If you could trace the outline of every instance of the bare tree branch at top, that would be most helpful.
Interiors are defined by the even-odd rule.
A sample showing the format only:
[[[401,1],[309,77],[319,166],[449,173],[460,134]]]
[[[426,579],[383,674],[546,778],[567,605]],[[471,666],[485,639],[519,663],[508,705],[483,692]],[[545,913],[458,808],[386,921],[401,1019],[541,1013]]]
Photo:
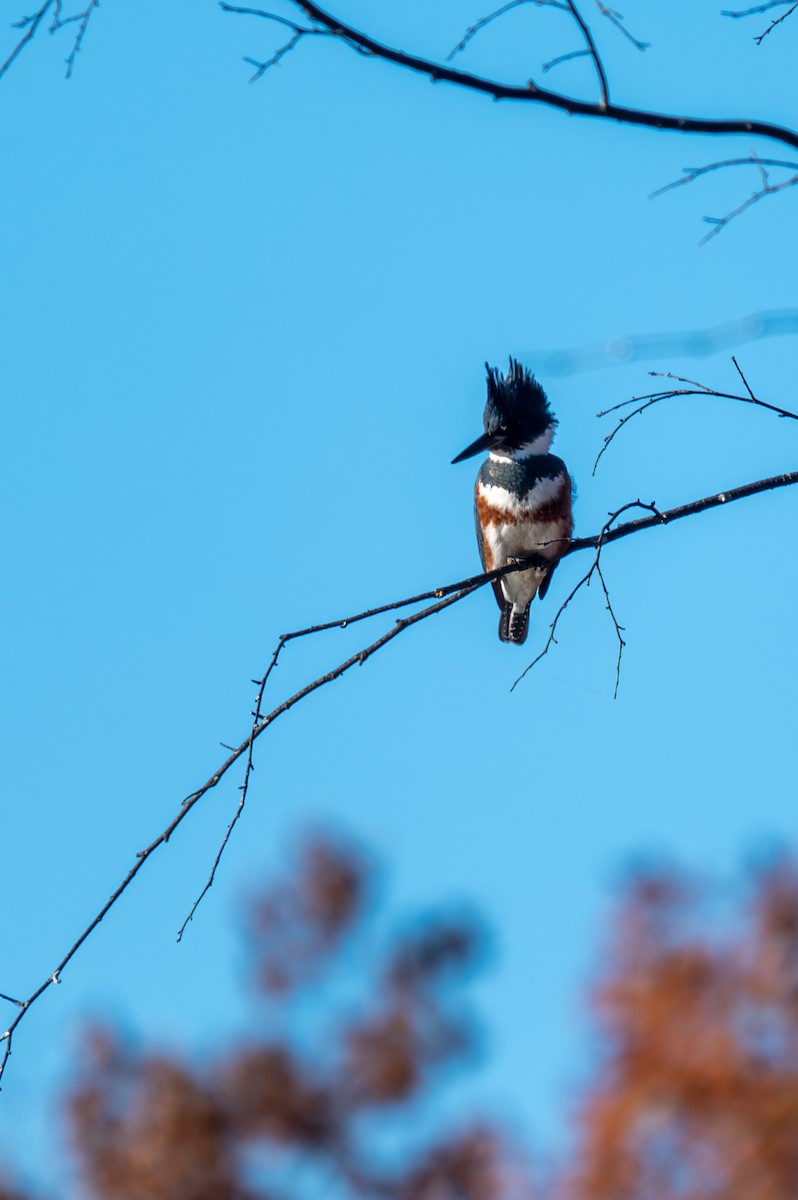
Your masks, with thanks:
[[[258,81],[307,40],[323,37],[340,41],[363,57],[382,60],[426,76],[433,82],[446,82],[500,100],[509,100],[548,106],[573,115],[609,120],[622,124],[681,133],[701,133],[719,136],[739,134],[761,137],[798,150],[798,131],[766,121],[751,119],[719,119],[685,116],[622,105],[610,100],[610,83],[597,40],[576,0],[509,0],[472,23],[443,61],[424,58],[388,45],[348,24],[311,0],[285,0],[305,18],[298,22],[277,12],[220,0],[220,8],[227,14],[257,18],[287,31],[286,38],[266,57],[245,56],[244,62],[255,69],[250,82]],[[567,49],[540,65],[544,74],[556,66],[578,58],[590,57],[598,80],[598,98],[592,100],[544,88],[532,78],[519,85],[454,68],[450,64],[485,28],[521,7],[533,10],[552,9],[569,17],[584,46]],[[37,11],[16,23],[22,35],[0,66],[1,79],[43,26],[53,35],[68,25],[77,28],[68,58],[66,74],[70,77],[93,13],[100,0],[89,0],[86,9],[64,17],[62,0],[44,0]],[[750,159],[731,159],[690,170],[679,183],[687,183],[720,166],[740,167],[747,161],[761,164],[762,187],[723,217],[705,217],[713,227],[704,240],[709,241],[734,219],[760,200],[792,187],[798,180],[798,175],[774,184],[768,180],[765,158],[752,155]],[[598,16],[618,30],[636,49],[645,50],[648,45],[628,30],[622,13],[599,0],[592,0]],[[727,16],[742,17],[779,7],[790,0],[772,0],[745,10],[725,11]],[[758,41],[798,9],[797,0],[759,37]]]
[[[303,12],[314,27],[324,29],[351,48],[372,59],[378,59],[426,76],[434,82],[446,82],[500,100],[510,100],[552,107],[571,114],[615,121],[624,124],[683,133],[702,133],[714,135],[740,134],[758,136],[798,149],[798,132],[769,122],[750,119],[718,119],[681,116],[598,101],[588,101],[543,88],[531,80],[522,85],[508,83],[456,69],[439,62],[394,48],[355,28],[310,0],[288,0],[292,5]],[[268,11],[247,9],[247,14],[272,22],[275,15]],[[238,12],[235,7],[222,3],[226,12]]]
[[[798,149],[798,131],[756,119],[720,119],[684,116],[617,104],[586,100],[547,89],[530,80],[523,84],[507,83],[461,70],[390,46],[355,28],[311,0],[286,0],[304,14],[308,23],[301,25],[273,12],[258,8],[228,4],[223,1],[220,6],[224,12],[255,17],[291,29],[291,36],[272,58],[278,60],[303,39],[323,32],[369,58],[379,59],[426,76],[434,82],[446,82],[499,100],[503,99],[552,107],[570,114],[614,121],[623,124],[682,133],[703,133],[713,135],[743,134],[762,137]],[[0,78],[35,36],[47,16],[51,15],[50,32],[56,32],[68,24],[77,23],[78,29],[71,59],[80,48],[90,18],[98,5],[98,0],[91,0],[84,11],[67,17],[62,16],[62,0],[45,0],[35,13],[22,19],[17,26],[25,32],[0,68]],[[556,7],[568,11],[596,46],[584,19],[570,0],[533,0],[535,7]],[[595,0],[599,14],[621,28],[622,14]],[[471,30],[476,30],[512,7],[510,3],[476,24]],[[630,36],[630,41],[641,47],[645,44]],[[250,58],[259,68],[264,64]]]
[[[575,115],[611,120],[623,124],[683,133],[701,133],[713,135],[753,134],[798,150],[798,131],[767,122],[743,119],[730,120],[683,116],[621,105],[610,100],[610,85],[596,39],[575,0],[511,0],[472,23],[442,62],[425,58],[386,44],[353,27],[311,0],[286,0],[305,15],[309,24],[300,32],[296,26],[294,36],[263,63],[248,57],[246,61],[258,68],[255,79],[297,45],[303,37],[324,32],[367,58],[381,60],[428,77],[433,83],[446,82],[493,98],[548,106]],[[467,47],[480,32],[515,9],[531,6],[557,9],[571,17],[584,44],[583,48],[570,49],[541,65],[543,74],[560,64],[585,56],[592,60],[599,84],[599,99],[591,101],[547,89],[531,78],[519,85],[457,69],[448,64]],[[722,218],[704,218],[714,226],[703,242],[717,235],[729,222],[760,200],[793,186],[798,177],[771,184],[764,166],[769,160],[753,155],[747,159],[731,159],[687,172],[679,184],[691,182],[710,170],[753,163],[758,165],[763,183],[755,193]],[[227,13],[257,17],[267,22],[285,25],[286,19],[268,10],[238,7],[221,0],[221,8]],[[623,22],[622,14],[595,0],[597,9],[641,51],[648,46],[629,33]],[[669,190],[670,184],[656,194]]]

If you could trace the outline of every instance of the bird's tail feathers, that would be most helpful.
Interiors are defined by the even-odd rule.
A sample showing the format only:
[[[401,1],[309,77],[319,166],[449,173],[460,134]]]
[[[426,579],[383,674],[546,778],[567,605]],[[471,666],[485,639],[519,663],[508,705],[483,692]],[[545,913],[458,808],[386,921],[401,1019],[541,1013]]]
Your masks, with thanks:
[[[499,624],[499,637],[501,641],[521,645],[526,641],[528,631],[529,613],[529,605],[523,610],[515,609],[511,603],[506,603],[502,609]]]

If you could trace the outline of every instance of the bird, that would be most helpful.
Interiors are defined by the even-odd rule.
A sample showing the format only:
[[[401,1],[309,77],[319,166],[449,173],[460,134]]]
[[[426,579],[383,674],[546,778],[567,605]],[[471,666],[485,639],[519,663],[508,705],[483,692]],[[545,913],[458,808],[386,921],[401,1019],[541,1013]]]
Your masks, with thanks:
[[[549,452],[557,423],[543,388],[530,371],[511,357],[507,376],[487,363],[487,399],[484,411],[484,433],[451,461],[454,465],[486,450],[490,453],[478,472],[475,490],[475,512],[478,547],[483,569],[487,572],[534,554],[544,558],[546,564],[511,573],[491,582],[500,610],[499,637],[502,642],[524,644],[528,633],[530,605],[536,594],[545,597],[554,571],[573,535],[572,482],[564,461]]]

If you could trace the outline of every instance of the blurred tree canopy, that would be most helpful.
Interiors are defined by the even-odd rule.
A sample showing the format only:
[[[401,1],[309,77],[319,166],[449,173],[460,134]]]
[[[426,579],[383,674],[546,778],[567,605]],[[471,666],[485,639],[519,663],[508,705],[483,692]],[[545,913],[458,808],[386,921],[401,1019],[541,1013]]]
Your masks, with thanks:
[[[713,892],[669,871],[648,872],[632,878],[615,906],[589,1001],[597,1051],[584,1073],[566,1162],[533,1176],[528,1155],[502,1123],[482,1117],[431,1120],[428,1103],[451,1069],[469,1059],[478,1037],[461,989],[480,959],[485,938],[472,916],[428,914],[402,930],[364,972],[361,954],[374,872],[360,852],[328,839],[308,840],[289,875],[254,900],[246,913],[252,985],[263,1006],[263,1026],[199,1064],[134,1048],[109,1029],[93,1029],[86,1037],[77,1079],[64,1104],[83,1195],[105,1200],[262,1200],[292,1196],[384,1197],[388,1200],[502,1200],[539,1195],[564,1200],[793,1200],[798,1169],[798,865],[783,857],[754,872],[734,909],[713,904]],[[33,1200],[7,1185],[0,1200]]]

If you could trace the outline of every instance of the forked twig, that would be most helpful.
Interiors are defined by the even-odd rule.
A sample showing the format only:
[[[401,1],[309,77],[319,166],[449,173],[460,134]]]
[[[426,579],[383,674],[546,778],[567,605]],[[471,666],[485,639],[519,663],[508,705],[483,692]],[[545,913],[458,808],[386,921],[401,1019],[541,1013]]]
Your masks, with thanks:
[[[280,46],[271,57],[263,61],[248,57],[244,57],[243,61],[257,69],[250,79],[250,83],[255,83],[270,69],[275,66],[299,44],[304,38],[317,36],[328,37],[333,36],[330,31],[314,25],[304,26],[278,14],[263,10],[245,6],[240,6],[229,3],[225,0],[219,0],[220,8],[227,13],[260,17],[291,30],[291,35],[287,42]]]
[[[704,245],[724,229],[733,219],[761,200],[798,184],[798,163],[760,157],[753,153],[746,157],[719,161],[696,168],[684,168],[682,178],[670,182],[651,193],[649,198],[653,199],[677,188],[693,182],[708,173],[723,169],[749,165],[755,167],[759,173],[762,184],[752,195],[730,212],[720,218],[704,217],[705,222],[712,225],[713,229],[700,241],[699,245]],[[772,185],[766,167],[791,170],[796,172],[792,177]]]
[[[566,0],[508,0],[510,1],[470,25],[460,40],[447,56],[446,61],[450,61],[465,49],[473,38],[489,25],[513,9],[533,3],[538,7],[547,7],[554,8],[572,15],[572,9]],[[593,0],[601,15],[606,18],[638,49],[642,51],[649,47],[649,43],[643,42],[633,36],[623,23],[623,14],[606,6],[599,0]],[[542,67],[544,71],[571,58],[582,56],[590,51],[579,51],[557,57]]]
[[[625,400],[597,413],[598,419],[635,404],[639,406],[623,416],[613,430],[604,437],[603,444],[595,460],[592,473],[594,476],[600,460],[615,438],[629,421],[643,413],[655,405],[672,398],[686,396],[706,396],[749,404],[772,412],[780,418],[798,420],[798,413],[764,401],[755,396],[734,355],[732,361],[747,391],[747,395],[743,395],[719,391],[706,385],[670,373],[651,371],[651,376],[669,379],[689,386],[659,391]]]
[[[253,758],[256,730],[262,719],[262,703],[267,682],[276,665],[281,652],[286,643],[294,635],[288,634],[280,637],[264,675],[260,680],[253,680],[258,686],[254,710],[252,714],[253,720],[247,754],[243,784],[241,785],[239,801],[234,815],[228,826],[215,858],[208,878],[179,929],[176,941],[181,941],[200,904],[213,885],[220,862],[232,834],[234,827],[243,815],[254,765]],[[223,746],[227,750],[235,751],[235,747]]]
[[[78,23],[78,30],[69,55],[66,60],[67,67],[66,74],[67,79],[71,79],[76,56],[80,51],[93,11],[99,7],[99,0],[91,0],[84,12],[62,20],[51,28],[50,32],[54,33],[60,28],[70,23]]]
[[[625,642],[622,636],[623,627],[617,621],[605,580],[600,567],[600,557],[614,523],[624,513],[632,509],[643,509],[653,514],[664,523],[668,520],[667,514],[662,514],[653,503],[648,504],[638,500],[626,504],[611,514],[594,541],[596,554],[588,570],[579,580],[558,609],[550,625],[548,636],[543,648],[512,684],[511,692],[536,665],[547,655],[552,646],[557,644],[556,632],[560,621],[571,602],[582,588],[589,586],[594,573],[599,577],[605,598],[606,607],[610,615],[618,642],[618,654],[616,664],[616,680],[613,698],[617,698],[620,676],[621,659]]]
[[[69,54],[66,60],[66,78],[71,78],[76,57],[80,51],[92,14],[99,6],[99,0],[88,0],[86,10],[66,17],[61,16],[63,0],[44,0],[40,8],[34,13],[23,18],[14,24],[13,28],[26,31],[24,33],[0,67],[0,79],[34,38],[46,15],[52,11],[52,18],[47,31],[52,35],[69,25],[77,24],[78,28]]]
[[[613,24],[633,46],[642,52],[651,47],[650,43],[642,41],[637,38],[628,30],[623,22],[624,21],[623,14],[606,6],[599,0],[594,0],[599,12]]]
[[[538,7],[551,7],[568,11],[565,0],[509,0],[504,5],[479,19],[467,29],[458,43],[453,48],[446,57],[446,61],[450,61],[465,49],[473,38],[489,25],[512,10],[533,3]]]
[[[17,43],[0,67],[0,79],[6,73],[16,59],[35,36],[39,26],[48,12],[55,4],[57,0],[45,0],[40,9],[30,16],[23,18],[12,27],[26,31]],[[58,7],[55,11],[57,20],[58,14]]]
[[[789,10],[773,20],[765,30],[754,38],[755,42],[759,45],[774,29],[798,9],[798,2],[793,3],[792,0],[767,0],[767,2],[742,10],[733,11],[723,10],[722,15],[732,18],[742,18],[772,10],[772,9],[790,4]]]

